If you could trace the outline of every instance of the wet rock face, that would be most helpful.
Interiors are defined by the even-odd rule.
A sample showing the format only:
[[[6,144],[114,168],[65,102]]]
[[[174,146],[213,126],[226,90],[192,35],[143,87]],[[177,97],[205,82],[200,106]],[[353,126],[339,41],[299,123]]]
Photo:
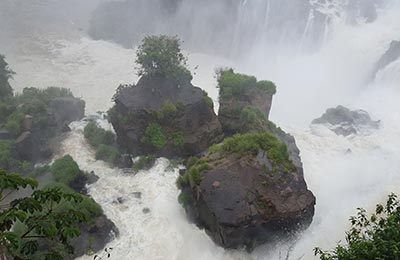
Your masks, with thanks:
[[[378,72],[385,68],[392,63],[400,58],[400,41],[392,41],[386,52],[385,52],[376,64],[371,74],[371,79],[375,78]]]
[[[330,108],[319,118],[313,120],[311,124],[323,124],[338,135],[346,136],[363,132],[365,130],[374,129],[378,129],[381,121],[373,121],[370,116],[366,111],[362,110],[358,110],[352,111],[344,106],[339,106],[335,108]]]
[[[152,79],[142,78],[136,86],[121,89],[115,98],[115,106],[109,112],[110,121],[115,129],[118,144],[127,151],[135,156],[152,154],[169,158],[198,154],[222,139],[222,133],[221,126],[214,112],[212,105],[204,92],[199,88],[194,86],[189,83],[181,84],[166,78],[157,77]]]
[[[185,209],[189,216],[200,228],[204,228],[208,235],[219,245],[225,248],[239,248],[244,246],[250,251],[256,246],[264,243],[277,241],[281,238],[291,236],[297,231],[306,229],[312,221],[314,213],[315,197],[308,189],[304,179],[302,166],[298,150],[289,148],[290,158],[294,167],[287,171],[282,168],[274,168],[273,164],[266,151],[260,150],[257,155],[238,156],[233,154],[221,157],[214,155],[201,158],[209,164],[208,170],[201,171],[201,181],[197,183],[183,184],[182,189],[182,196],[186,202]],[[287,135],[288,142],[292,139]]]
[[[76,258],[85,255],[89,252],[99,252],[111,241],[117,236],[118,238],[119,232],[115,224],[104,215],[101,215],[91,220],[90,224],[80,225],[79,229],[81,233],[79,237],[72,239],[71,244],[74,249],[74,258]]]
[[[72,98],[67,97],[65,98],[56,98],[50,102],[50,110],[54,117],[55,122],[59,128],[63,128],[71,122],[80,120],[84,117],[85,107],[85,103],[82,99]]]

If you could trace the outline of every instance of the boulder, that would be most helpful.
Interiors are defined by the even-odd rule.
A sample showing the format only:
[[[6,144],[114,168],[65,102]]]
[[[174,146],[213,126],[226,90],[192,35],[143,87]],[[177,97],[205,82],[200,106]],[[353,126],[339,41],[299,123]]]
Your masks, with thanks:
[[[119,159],[118,162],[118,168],[132,168],[133,164],[133,161],[131,155],[127,154],[122,154]]]
[[[222,136],[221,126],[214,112],[212,102],[200,88],[193,86],[190,82],[182,83],[163,77],[142,77],[136,86],[128,86],[119,89],[115,97],[115,105],[109,112],[109,118],[117,135],[117,144],[134,156],[152,154],[169,158],[194,155],[206,150],[209,146],[221,140]]]
[[[362,110],[355,110],[353,111],[343,106],[340,105],[335,108],[331,108],[327,109],[325,113],[319,118],[313,120],[311,124],[322,124],[326,126],[338,135],[348,136],[354,134],[363,133],[367,130],[378,129],[381,121],[375,121],[371,119],[370,115],[366,111]]]
[[[80,120],[84,117],[85,107],[85,102],[80,99],[72,97],[62,97],[53,99],[50,103],[50,109],[51,113],[54,117],[55,123],[59,129],[66,130],[65,126],[74,121]]]
[[[13,148],[14,152],[16,156],[14,156],[20,160],[30,161],[34,161],[37,157],[36,148],[38,148],[34,145],[34,141],[32,137],[32,133],[28,131],[25,131],[16,139]]]
[[[119,232],[115,224],[104,215],[102,215],[95,218],[88,224],[81,224],[79,228],[81,233],[79,237],[72,239],[71,244],[74,249],[74,259],[81,256],[85,255],[91,252],[98,252],[102,250],[107,244],[115,238],[119,236]]]
[[[288,148],[286,161],[277,162],[272,155],[273,151],[260,149],[254,153],[238,154],[234,152],[224,152],[224,148],[216,152],[211,152],[201,158],[193,165],[188,165],[188,169],[178,180],[178,186],[182,189],[179,199],[188,214],[189,218],[197,224],[200,228],[204,228],[207,234],[219,245],[225,248],[239,248],[244,246],[250,251],[256,246],[263,243],[278,241],[283,237],[290,237],[298,231],[307,228],[311,223],[314,213],[315,197],[308,189],[304,178],[302,166],[299,155],[299,150],[295,146],[294,139],[287,134],[286,138],[289,145],[285,145],[271,134],[263,133],[254,135],[263,135]],[[237,148],[239,144],[230,143]]]

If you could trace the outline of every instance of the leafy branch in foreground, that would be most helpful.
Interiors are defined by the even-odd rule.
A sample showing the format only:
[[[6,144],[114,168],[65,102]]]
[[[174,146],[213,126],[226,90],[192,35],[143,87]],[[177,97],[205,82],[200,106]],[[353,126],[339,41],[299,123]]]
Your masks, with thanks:
[[[319,256],[321,260],[364,260],[368,259],[385,260],[389,260],[400,259],[400,204],[398,198],[395,194],[390,194],[385,206],[378,204],[374,213],[369,217],[364,209],[358,208],[358,212],[356,216],[351,217],[350,220],[352,227],[346,234],[346,245],[339,244],[333,251],[324,251],[319,248],[315,248],[314,253]]]
[[[59,188],[51,188],[43,190],[36,190],[38,184],[35,180],[28,178],[23,178],[17,174],[10,174],[0,169],[0,213],[0,257],[12,256],[16,260],[63,260],[74,252],[73,247],[69,243],[71,239],[80,235],[78,224],[87,221],[87,216],[79,210],[78,204],[83,201],[83,196],[77,193],[62,192]],[[31,196],[16,199],[8,203],[5,200],[9,195],[19,190],[29,187],[34,190]],[[65,202],[77,207],[64,207]]]

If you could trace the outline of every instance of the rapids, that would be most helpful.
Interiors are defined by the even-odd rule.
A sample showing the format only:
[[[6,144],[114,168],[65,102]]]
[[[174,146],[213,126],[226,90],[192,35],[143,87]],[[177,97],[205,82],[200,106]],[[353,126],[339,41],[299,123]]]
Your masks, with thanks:
[[[251,255],[241,250],[225,250],[216,246],[205,233],[186,221],[184,212],[177,200],[178,190],[174,184],[179,170],[168,170],[168,160],[160,158],[150,171],[142,171],[135,175],[111,168],[106,163],[94,160],[94,152],[84,140],[82,132],[85,122],[76,122],[71,125],[72,131],[62,145],[61,154],[71,154],[83,170],[95,172],[100,178],[98,182],[89,186],[89,193],[103,208],[106,214],[119,228],[121,235],[107,246],[113,248],[110,259],[161,260],[207,259],[214,260],[284,260],[289,249],[291,259],[313,260],[313,248],[317,246],[328,249],[344,238],[344,232],[349,226],[348,219],[359,206],[371,210],[376,203],[383,202],[390,192],[400,193],[400,61],[394,62],[378,74],[374,82],[365,82],[370,70],[392,41],[400,39],[400,3],[395,1],[381,12],[374,23],[362,23],[350,26],[339,19],[335,21],[330,33],[326,35],[323,46],[315,53],[279,54],[267,60],[261,45],[248,51],[247,59],[235,60],[198,53],[189,53],[189,67],[194,73],[194,84],[206,89],[217,105],[218,98],[214,73],[215,67],[232,66],[238,71],[256,75],[261,79],[275,80],[279,91],[274,98],[271,119],[294,136],[300,149],[307,183],[317,198],[316,212],[312,225],[296,240],[288,243],[282,242],[279,247],[260,246]],[[71,88],[75,95],[82,97],[87,102],[87,114],[93,114],[97,111],[106,111],[112,104],[111,99],[118,84],[136,82],[134,63],[135,50],[123,48],[113,43],[102,41],[95,41],[80,33],[67,37],[61,37],[61,33],[50,35],[42,33],[20,41],[5,53],[12,69],[17,72],[12,84],[17,91],[29,86],[44,87],[53,85]],[[339,104],[367,110],[375,120],[381,120],[382,128],[367,135],[345,137],[337,136],[323,127],[308,127],[311,120],[321,115],[325,109]],[[79,260],[92,260],[94,256],[84,256]],[[136,198],[133,192],[141,192],[141,198]],[[123,203],[116,202],[119,197],[124,199]],[[101,119],[103,125],[110,127],[107,122]],[[150,213],[143,213],[144,208],[150,209]]]

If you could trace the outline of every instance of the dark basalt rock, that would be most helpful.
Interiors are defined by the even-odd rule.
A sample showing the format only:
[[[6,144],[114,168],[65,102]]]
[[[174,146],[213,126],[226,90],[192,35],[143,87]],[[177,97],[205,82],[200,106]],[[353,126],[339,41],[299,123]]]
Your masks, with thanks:
[[[59,128],[63,128],[71,122],[80,120],[84,117],[85,107],[85,102],[81,99],[70,97],[65,97],[61,98],[57,98],[53,99],[50,103],[50,110],[54,118],[55,123]]]
[[[335,108],[330,108],[319,118],[313,120],[311,124],[322,124],[327,126],[327,127],[338,135],[347,136],[353,134],[357,134],[365,130],[374,129],[378,129],[381,121],[373,121],[370,116],[366,111],[362,110],[358,110],[352,111],[344,106],[340,106],[340,105]]]
[[[375,65],[371,74],[371,80],[373,80],[376,76],[378,72],[385,68],[392,63],[400,58],[400,41],[392,41],[389,47],[379,60]]]
[[[299,151],[296,146],[293,137],[286,135],[286,140],[289,145],[290,159],[295,167],[287,172],[281,168],[279,170],[273,169],[272,164],[265,151],[260,150],[256,156],[238,156],[234,154],[227,156],[210,155],[200,158],[209,163],[210,169],[200,172],[202,179],[200,184],[191,183],[182,186],[182,194],[188,202],[185,209],[190,219],[196,223],[200,228],[204,228],[206,232],[216,243],[225,248],[238,248],[244,246],[250,251],[258,245],[268,242],[275,242],[284,237],[291,237],[298,231],[306,229],[312,221],[314,213],[315,197],[307,188],[299,155]]]
[[[81,233],[79,237],[72,239],[71,244],[74,249],[74,258],[76,258],[84,255],[91,251],[92,252],[97,252],[101,250],[111,241],[115,238],[119,236],[119,232],[115,224],[104,215],[102,215],[91,220],[89,224],[80,225],[79,229]]]
[[[190,83],[179,83],[174,80],[162,77],[156,77],[150,78],[142,77],[139,81],[136,86],[131,86],[121,89],[115,97],[115,106],[109,112],[110,121],[114,128],[117,135],[117,142],[119,146],[134,156],[152,154],[163,157],[172,158],[179,156],[188,156],[200,153],[205,150],[212,144],[216,143],[222,139],[222,133],[221,126],[216,116],[212,106],[207,100],[206,94],[199,88],[194,86]],[[152,138],[147,131],[149,126],[153,124],[161,128],[162,135],[165,140],[165,145],[158,147],[152,142]],[[163,111],[166,104],[172,106],[174,111],[169,114]],[[174,139],[174,135],[179,137],[181,143],[177,143]]]

